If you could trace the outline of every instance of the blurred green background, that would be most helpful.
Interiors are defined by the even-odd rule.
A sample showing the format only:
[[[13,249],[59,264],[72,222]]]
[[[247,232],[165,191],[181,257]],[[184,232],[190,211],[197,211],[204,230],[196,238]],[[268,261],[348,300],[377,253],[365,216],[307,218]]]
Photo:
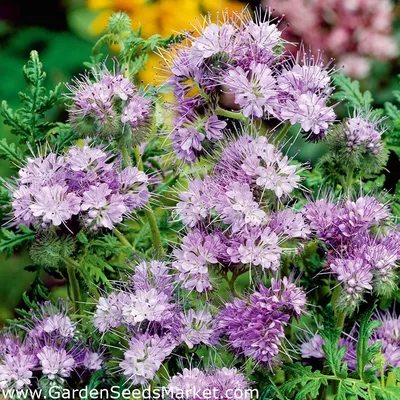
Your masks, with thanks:
[[[0,69],[2,76],[0,87],[0,99],[8,102],[11,107],[18,107],[18,92],[26,89],[21,70],[33,48],[38,50],[47,75],[47,84],[49,89],[59,82],[67,82],[75,75],[84,71],[83,62],[89,59],[91,47],[106,25],[108,17],[113,10],[125,10],[130,14],[135,30],[141,22],[144,36],[159,33],[166,36],[188,28],[198,15],[207,11],[214,13],[219,10],[227,8],[234,11],[240,11],[244,4],[238,1],[222,0],[86,0],[27,2],[8,1],[1,1],[0,14]],[[22,293],[29,289],[30,282],[34,279],[33,274],[23,269],[30,264],[29,254],[21,250],[10,259],[0,253],[0,325],[8,318],[13,317],[15,308],[21,303]],[[400,72],[400,64],[397,58],[389,62],[374,61],[372,67],[370,76],[362,81],[362,88],[371,90],[379,107],[386,101],[392,101],[391,91],[398,85],[397,76]],[[293,152],[300,150],[299,157],[302,161],[309,160],[315,161],[324,151],[324,145],[311,145],[299,140],[293,148]],[[144,81],[157,83],[154,68],[160,60],[155,55],[149,59],[149,68],[143,72],[141,77]],[[400,5],[396,2],[394,12],[394,34],[400,44]],[[9,178],[15,172],[8,163],[0,160],[0,177]],[[54,291],[58,291],[63,284],[47,277],[43,277],[46,284]],[[9,129],[0,121],[0,138],[6,137],[13,142]],[[50,118],[66,119],[65,111],[59,108]],[[398,164],[393,166],[394,170],[399,168]],[[393,162],[399,162],[396,157]]]

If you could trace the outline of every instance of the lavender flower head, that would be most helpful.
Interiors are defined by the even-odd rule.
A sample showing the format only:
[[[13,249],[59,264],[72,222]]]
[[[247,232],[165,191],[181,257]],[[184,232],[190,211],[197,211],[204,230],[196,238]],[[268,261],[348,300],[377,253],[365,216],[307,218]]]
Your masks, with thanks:
[[[236,298],[231,302],[227,303],[217,319],[216,325],[220,334],[226,337],[228,344],[232,351],[241,356],[250,357],[262,364],[271,366],[277,362],[284,333],[283,329],[289,322],[292,315],[298,315],[304,312],[305,295],[302,291],[287,280],[282,281],[274,281],[271,290],[260,285],[259,290],[254,292],[249,299],[243,300]]]
[[[93,82],[88,75],[82,75],[81,79],[75,79],[72,85],[67,85],[72,103],[69,110],[70,121],[75,130],[83,135],[99,134],[105,138],[114,137],[126,144],[134,145],[142,142],[146,135],[146,126],[150,116],[151,101],[140,94],[138,88],[118,71],[111,72],[104,65],[100,68],[92,70]]]
[[[0,357],[0,389],[14,389],[19,390],[31,386],[34,372],[38,366],[38,360],[36,356],[26,344],[21,342],[20,340],[12,336],[1,336],[2,341],[5,345],[1,346]]]
[[[323,63],[322,57],[315,58],[311,55],[287,61],[282,54],[281,49],[284,43],[276,21],[258,15],[254,21],[247,10],[230,18],[227,13],[222,13],[217,24],[205,19],[205,25],[196,28],[197,34],[187,34],[186,41],[163,53],[168,81],[173,88],[176,103],[174,107],[176,116],[171,136],[172,146],[178,158],[192,163],[207,151],[224,135],[220,132],[227,125],[219,116],[228,115],[244,121],[248,119],[265,119],[276,125],[276,119],[291,124],[299,123],[304,132],[315,141],[325,136],[329,127],[335,120],[335,114],[332,107],[328,104],[333,90],[330,76],[335,71]],[[199,114],[213,120],[213,129],[205,127]]]
[[[108,161],[113,154],[105,152],[101,147],[90,146],[86,143],[82,146],[73,146],[68,149],[63,156],[58,156],[54,153],[44,156],[28,159],[27,165],[20,169],[16,185],[8,185],[13,199],[12,203],[14,223],[38,226],[45,228],[64,225],[68,227],[69,222],[78,219],[82,226],[94,230],[105,228],[112,229],[134,210],[143,207],[149,199],[149,193],[147,188],[148,176],[134,167],[129,167],[121,170],[115,162]]]
[[[171,399],[178,399],[183,397],[187,400],[201,400],[210,399],[215,400],[220,399],[224,400],[228,399],[234,394],[236,399],[250,399],[249,391],[250,385],[246,378],[234,368],[228,368],[224,367],[219,369],[213,369],[204,372],[197,368],[185,369],[181,373],[171,377],[168,387],[171,394]]]
[[[171,353],[175,346],[175,343],[171,342],[168,337],[151,336],[147,334],[143,334],[131,340],[129,348],[124,355],[124,360],[120,362],[119,366],[121,367],[123,375],[127,378],[132,385],[142,385],[147,383],[152,380],[164,361]]]

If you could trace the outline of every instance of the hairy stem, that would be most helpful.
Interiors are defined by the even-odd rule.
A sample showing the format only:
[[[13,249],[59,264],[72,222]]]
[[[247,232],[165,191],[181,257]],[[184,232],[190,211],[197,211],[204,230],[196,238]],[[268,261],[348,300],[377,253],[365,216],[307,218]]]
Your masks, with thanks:
[[[238,112],[230,111],[222,108],[218,108],[215,110],[215,114],[219,116],[222,116],[230,118],[239,120],[243,122],[247,122],[247,119],[242,113]]]
[[[341,293],[342,289],[341,285],[337,285],[332,294],[331,300],[331,304],[334,310],[335,314],[337,318],[337,326],[341,328],[343,328],[345,319],[345,314],[337,309],[337,303]]]
[[[346,181],[346,187],[347,195],[349,196],[351,192],[351,190],[353,179],[354,167],[350,167],[347,172]]]
[[[135,248],[133,246],[124,235],[116,229],[115,230],[114,228],[113,233],[118,239],[121,243],[122,244],[133,249]]]
[[[68,276],[68,283],[71,291],[74,308],[74,313],[79,313],[79,310],[80,306],[79,304],[80,300],[80,292],[79,283],[76,276],[76,269],[79,268],[79,264],[75,261],[67,257],[62,257],[63,261],[65,262]]]
[[[145,214],[149,224],[152,238],[152,242],[156,252],[155,254],[157,258],[158,257],[164,254],[164,250],[162,245],[162,241],[160,232],[155,215],[150,206],[149,208],[145,210]],[[135,155],[137,166],[139,170],[143,171],[143,163],[140,152],[140,147],[136,145],[135,150]]]
[[[273,142],[273,143],[275,146],[279,144],[284,137],[285,137],[289,130],[290,130],[291,126],[290,122],[286,122],[282,129],[277,135],[274,139]]]
[[[128,151],[127,147],[123,146],[121,146],[121,151],[124,163],[126,167],[128,167],[132,166],[132,160]]]

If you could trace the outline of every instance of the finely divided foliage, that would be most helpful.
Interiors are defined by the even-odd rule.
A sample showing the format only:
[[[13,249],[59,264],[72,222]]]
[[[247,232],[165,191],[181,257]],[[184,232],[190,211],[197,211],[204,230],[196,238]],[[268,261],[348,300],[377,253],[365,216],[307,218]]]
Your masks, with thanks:
[[[21,96],[22,108],[13,111],[4,101],[0,112],[16,140],[0,142],[0,155],[11,162],[16,176],[2,180],[0,250],[9,255],[27,248],[33,263],[26,269],[34,274],[31,291],[23,297],[25,305],[0,335],[0,389],[41,389],[45,396],[70,388],[111,389],[166,388],[169,399],[203,400],[208,399],[345,399],[392,400],[400,398],[400,320],[395,312],[399,278],[400,241],[398,189],[378,192],[390,151],[399,154],[399,109],[388,102],[383,110],[374,110],[371,92],[361,93],[358,83],[337,73],[332,61],[325,65],[322,54],[303,53],[294,58],[284,51],[281,25],[266,12],[246,10],[237,15],[220,14],[215,22],[209,17],[181,36],[142,38],[130,28],[129,17],[121,12],[111,16],[107,32],[95,45],[87,73],[50,92],[44,89],[45,73],[35,50],[23,70],[29,91]],[[312,148],[317,140],[325,142],[327,150],[315,165],[303,164],[288,152],[301,133]],[[142,87],[136,78],[151,50],[162,54],[162,85]],[[57,301],[42,280],[43,273],[66,281],[66,299]],[[56,105],[65,106],[69,116],[66,122],[48,121],[45,113]],[[99,52],[109,44],[118,44],[119,57],[108,59]],[[344,118],[337,105],[346,102],[348,115]]]

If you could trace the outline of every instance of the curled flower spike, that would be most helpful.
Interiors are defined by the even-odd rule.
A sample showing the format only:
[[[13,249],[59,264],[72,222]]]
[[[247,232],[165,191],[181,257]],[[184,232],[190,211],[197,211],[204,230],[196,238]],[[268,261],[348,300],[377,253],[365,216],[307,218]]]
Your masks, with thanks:
[[[104,64],[101,68],[91,70],[94,81],[91,81],[89,75],[82,75],[81,79],[75,79],[72,85],[67,85],[72,103],[69,110],[70,122],[78,133],[85,135],[99,134],[106,138],[113,137],[123,144],[135,145],[143,142],[147,134],[147,127],[151,112],[151,101],[140,94],[137,87],[114,68],[114,72],[109,71]]]
[[[278,121],[286,121],[290,124],[298,123],[311,140],[318,140],[326,136],[328,128],[335,120],[335,114],[332,107],[328,104],[333,90],[330,76],[333,71],[329,66],[325,66],[320,56],[316,57],[309,55],[288,62],[281,51],[284,44],[277,21],[258,15],[254,21],[247,10],[230,18],[223,12],[221,20],[216,23],[206,20],[204,25],[196,28],[196,34],[188,34],[185,42],[178,45],[164,53],[166,71],[169,76],[168,83],[172,86],[176,102],[174,109],[176,117],[171,135],[172,147],[178,158],[192,163],[201,156],[214,151],[216,142],[223,137],[222,129],[226,127],[226,122],[220,118],[232,118],[246,123],[250,120],[263,119],[276,126]],[[202,115],[213,120],[214,129],[204,128],[198,115]]]
[[[244,300],[237,298],[226,304],[217,319],[216,326],[221,335],[226,337],[229,348],[239,355],[252,358],[258,363],[269,366],[278,362],[278,357],[280,352],[281,342],[284,337],[284,327],[289,323],[291,316],[303,314],[305,303],[305,293],[286,278],[282,281],[278,280],[274,281],[272,288],[265,288],[262,284],[248,299]]]
[[[82,146],[72,146],[61,157],[52,152],[46,156],[28,159],[27,165],[20,170],[16,188],[10,184],[9,188],[13,198],[12,204],[15,223],[20,223],[48,228],[54,226],[68,225],[77,218],[82,226],[94,230],[103,228],[112,229],[134,210],[143,207],[147,202],[150,196],[147,188],[148,178],[146,174],[133,167],[121,169],[116,162],[109,161],[113,154],[105,151],[100,147],[91,147],[86,143]]]

